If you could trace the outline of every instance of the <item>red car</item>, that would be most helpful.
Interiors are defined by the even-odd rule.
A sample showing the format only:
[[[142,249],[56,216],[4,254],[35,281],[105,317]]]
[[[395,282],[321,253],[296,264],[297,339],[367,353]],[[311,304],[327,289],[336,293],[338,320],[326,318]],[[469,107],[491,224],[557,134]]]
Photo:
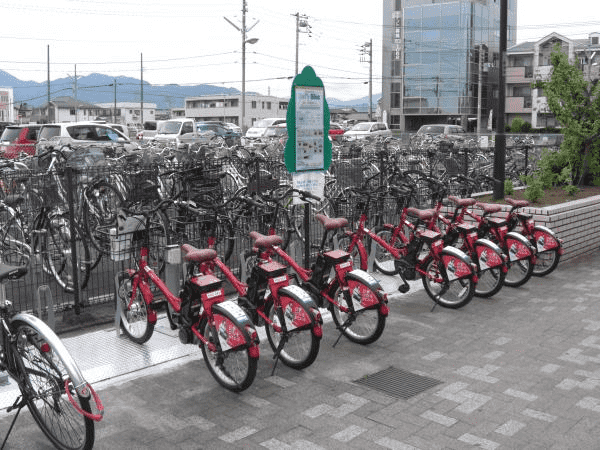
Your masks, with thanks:
[[[35,145],[37,141],[39,131],[42,125],[12,125],[5,128],[0,137],[0,157],[12,159],[18,157],[21,152],[24,152],[30,155],[35,155]]]
[[[342,137],[344,133],[344,129],[339,125],[335,123],[330,123],[329,136],[333,142],[334,141],[341,140]]]

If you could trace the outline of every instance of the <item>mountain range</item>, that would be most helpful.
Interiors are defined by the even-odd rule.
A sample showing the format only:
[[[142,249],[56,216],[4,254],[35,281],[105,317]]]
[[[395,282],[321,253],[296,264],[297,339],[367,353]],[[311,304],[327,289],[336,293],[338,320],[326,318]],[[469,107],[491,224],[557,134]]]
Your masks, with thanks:
[[[116,77],[95,73],[77,79],[77,87],[76,98],[81,101],[95,104],[100,103],[112,103],[115,98],[115,82],[117,102],[140,102],[140,80],[135,78],[122,76]],[[158,109],[164,110],[172,108],[183,107],[185,97],[221,94],[235,95],[241,92],[237,89],[205,84],[190,86],[183,86],[175,84],[161,85],[153,85],[144,81],[143,88],[144,102],[155,103]],[[48,82],[23,81],[0,69],[0,86],[13,88],[14,98],[15,103],[24,103],[36,107],[46,103],[48,96]],[[50,97],[74,96],[74,77],[69,77],[50,80]],[[326,99],[330,108],[345,108],[352,107],[358,111],[368,111],[368,96],[346,101],[330,98]],[[381,94],[373,94],[374,109]]]

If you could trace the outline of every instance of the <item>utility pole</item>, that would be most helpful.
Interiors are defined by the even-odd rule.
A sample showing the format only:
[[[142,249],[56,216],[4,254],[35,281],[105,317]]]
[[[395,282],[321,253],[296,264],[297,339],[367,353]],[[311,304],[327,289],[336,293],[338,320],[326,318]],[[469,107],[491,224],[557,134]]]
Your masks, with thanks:
[[[140,59],[141,79],[141,120],[142,128],[143,130],[144,118],[144,109],[143,88],[143,55],[141,52]]]
[[[372,121],[372,61],[372,38],[370,41],[365,43],[361,47],[361,62],[368,62],[369,64],[369,121]],[[368,56],[368,60],[364,59]]]
[[[114,82],[114,100],[113,119],[113,123],[117,123],[116,115],[117,109],[117,81],[115,77]]]
[[[74,66],[74,75],[72,78],[69,74],[68,77],[73,79],[73,86],[72,91],[73,89],[73,97],[75,101],[76,119],[77,122],[79,120],[78,111],[78,99],[77,80],[78,78],[76,70],[76,63]]]
[[[49,45],[47,45],[47,105],[48,103],[47,112],[47,117],[49,123],[50,121],[50,62]]]
[[[479,48],[478,71],[478,92],[477,115],[477,135],[479,136],[481,132],[481,120],[482,98],[482,77],[483,55],[483,45],[479,43]]]
[[[241,32],[242,38],[242,90],[241,121],[240,125],[244,134],[247,128],[245,122],[245,109],[246,105],[245,96],[245,55],[246,43],[253,44],[257,42],[257,38],[246,39],[246,34],[259,22],[258,20],[250,27],[246,29],[246,15],[247,9],[246,0],[242,0],[242,23],[241,28],[233,23],[233,22],[226,17],[223,18],[236,29]]]
[[[306,29],[302,32],[307,33],[310,37],[312,36],[311,32],[311,28],[307,21],[308,20],[308,16],[298,13],[292,15],[296,17],[296,44],[295,71],[295,75],[297,75],[299,70],[299,41],[300,29],[302,28]]]
[[[505,103],[506,99],[505,82],[505,63],[507,44],[507,0],[501,0],[500,7],[500,22],[499,63],[499,85],[497,129],[494,158],[494,178],[497,180],[494,187],[493,198],[497,200],[504,198],[504,189],[506,150],[505,119]]]

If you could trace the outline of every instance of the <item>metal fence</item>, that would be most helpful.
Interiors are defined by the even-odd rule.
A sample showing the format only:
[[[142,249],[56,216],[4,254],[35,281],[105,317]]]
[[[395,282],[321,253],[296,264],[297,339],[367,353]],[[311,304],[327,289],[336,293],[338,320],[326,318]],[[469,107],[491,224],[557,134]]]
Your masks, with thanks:
[[[323,230],[313,218],[315,212],[325,212],[324,203],[315,205],[311,214],[309,231],[305,227],[305,208],[294,204],[290,196],[280,198],[292,184],[292,176],[285,169],[281,157],[240,160],[228,152],[224,157],[212,158],[210,150],[202,156],[171,160],[164,158],[121,158],[119,162],[97,164],[104,159],[93,152],[60,168],[43,163],[30,164],[28,168],[7,164],[0,175],[1,262],[15,265],[28,264],[29,270],[26,276],[5,285],[6,295],[19,311],[38,312],[37,300],[40,285],[43,303],[51,294],[55,311],[73,309],[78,313],[84,307],[113,302],[115,274],[134,265],[139,241],[135,231],[118,232],[117,206],[150,208],[162,199],[177,194],[177,202],[167,205],[150,219],[151,254],[155,268],[160,271],[164,266],[163,250],[169,244],[191,244],[200,247],[207,246],[211,237],[217,237],[219,253],[229,252],[228,264],[240,277],[243,271],[240,256],[253,245],[247,234],[254,229],[267,234],[269,226],[286,236],[294,257],[310,260],[305,254],[305,248],[313,249],[320,243]],[[402,145],[398,140],[384,144],[353,144],[336,148],[332,164],[325,176],[325,196],[334,196],[347,187],[369,188],[370,184],[383,180],[395,166],[403,170],[418,170],[434,176],[448,176],[458,172],[468,174],[476,170],[491,170],[491,153],[480,148],[448,148]],[[223,209],[208,208],[232,198],[240,189],[250,196],[262,199],[270,208],[251,206]],[[539,154],[539,147],[531,147],[521,163],[523,170],[529,170]],[[343,213],[352,216],[357,205],[350,204]],[[298,236],[309,236],[308,247]]]

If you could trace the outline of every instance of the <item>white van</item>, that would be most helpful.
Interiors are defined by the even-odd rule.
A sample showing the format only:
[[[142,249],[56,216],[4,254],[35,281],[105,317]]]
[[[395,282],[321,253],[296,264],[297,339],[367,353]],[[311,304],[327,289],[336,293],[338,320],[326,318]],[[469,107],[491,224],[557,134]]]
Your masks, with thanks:
[[[245,137],[250,138],[259,138],[263,137],[268,127],[281,124],[286,124],[286,118],[265,118],[257,121],[252,127],[247,130]]]

